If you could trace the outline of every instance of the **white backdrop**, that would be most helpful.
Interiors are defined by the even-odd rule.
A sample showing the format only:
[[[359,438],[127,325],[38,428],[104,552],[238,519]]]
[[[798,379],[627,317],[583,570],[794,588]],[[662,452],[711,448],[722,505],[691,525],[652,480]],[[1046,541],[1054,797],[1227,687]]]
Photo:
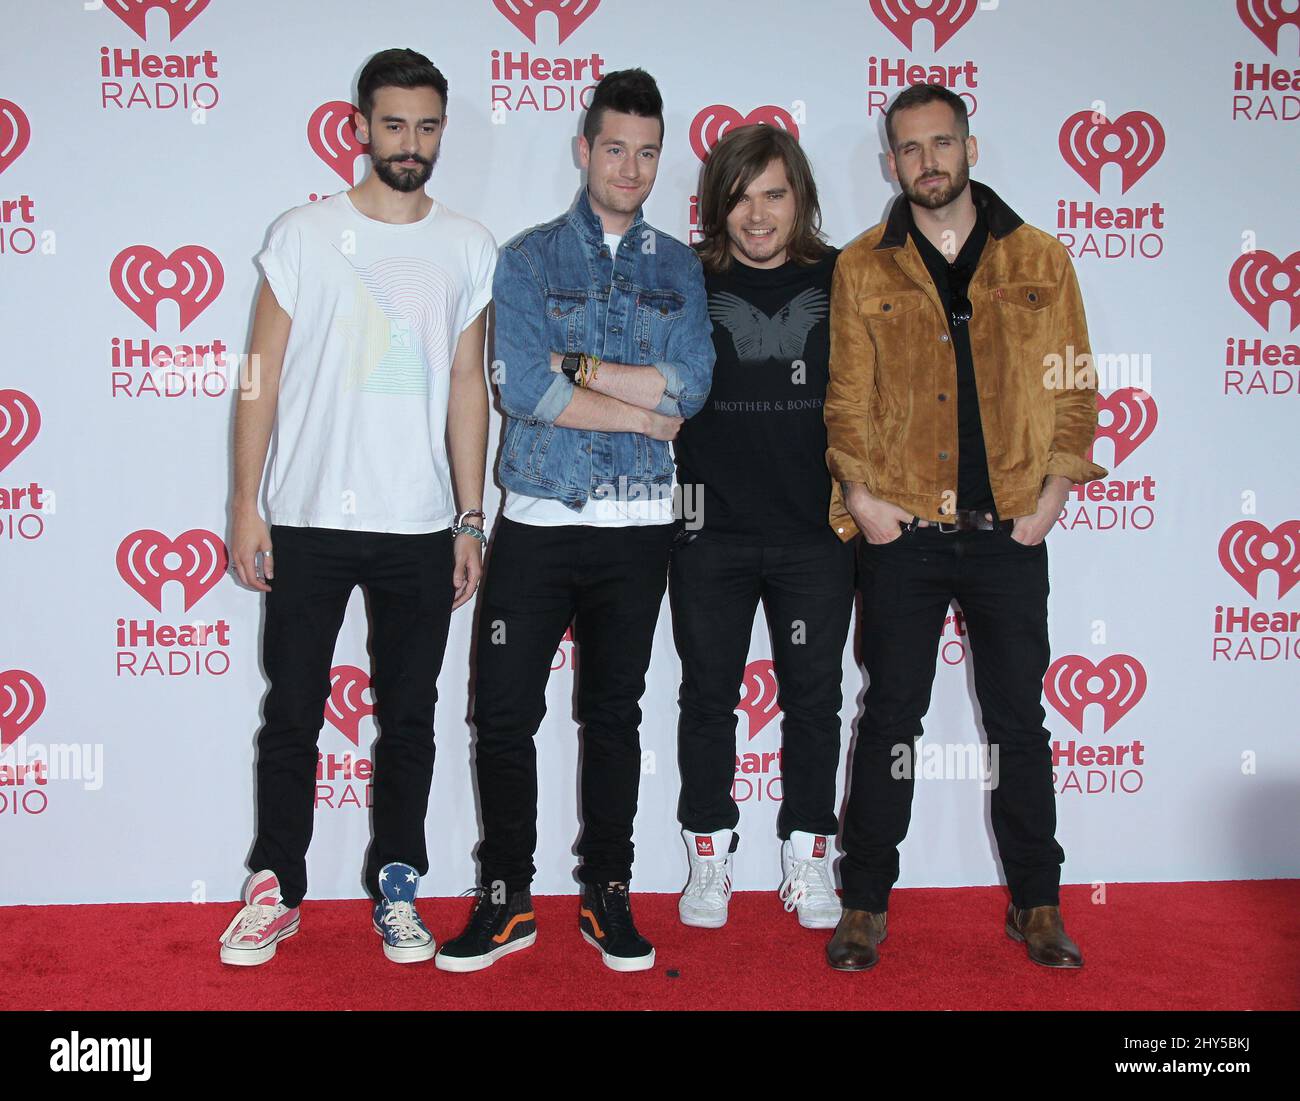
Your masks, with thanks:
[[[1072,500],[1051,542],[1054,664],[1048,694],[1067,882],[1297,876],[1300,512],[1293,456],[1300,367],[1300,240],[1292,194],[1300,165],[1300,24],[1296,0],[1093,0],[828,0],[803,6],[606,0],[405,0],[361,6],[341,0],[5,1],[0,94],[0,541],[6,609],[0,635],[0,904],[235,898],[252,834],[253,746],[265,684],[258,661],[261,599],[219,571],[227,524],[231,375],[214,357],[244,350],[264,231],[283,209],[338,190],[366,168],[337,123],[365,57],[393,44],[425,51],[450,78],[449,126],[431,192],[504,238],[567,207],[579,183],[572,148],[590,75],[641,64],[658,78],[666,103],[666,145],[648,219],[686,239],[700,157],[723,125],[745,117],[795,127],[816,168],[830,240],[842,245],[879,220],[893,195],[882,158],[882,104],[906,81],[942,75],[970,99],[982,156],[975,172],[1029,221],[1066,237],[1075,254],[1106,396],[1096,459],[1113,470],[1097,500]],[[948,630],[924,745],[934,773],[919,781],[902,886],[997,882],[983,786],[956,766],[979,739],[962,636]],[[319,743],[326,758],[309,866],[312,897],[359,897],[372,719],[365,714],[365,620],[357,592],[336,650],[340,689]],[[477,830],[467,714],[469,608],[457,613],[442,674],[426,894],[455,894],[473,885]],[[676,658],[665,604],[643,707],[646,757],[635,841],[637,890],[677,891],[686,872],[676,821]],[[738,730],[742,816],[738,888],[775,888],[780,878],[775,830],[780,716],[772,713],[768,637],[760,615]],[[558,651],[541,733],[539,892],[571,892],[577,826],[571,644]],[[863,684],[846,651],[845,749]],[[166,367],[179,345],[206,346],[207,368]],[[157,283],[138,280],[151,249],[168,259]]]

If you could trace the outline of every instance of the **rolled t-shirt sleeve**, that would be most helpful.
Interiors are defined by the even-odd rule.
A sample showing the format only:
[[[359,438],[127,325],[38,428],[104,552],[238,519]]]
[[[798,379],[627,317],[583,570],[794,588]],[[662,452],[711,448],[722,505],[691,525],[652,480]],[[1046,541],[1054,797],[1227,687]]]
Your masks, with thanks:
[[[472,286],[468,300],[467,311],[462,323],[462,331],[470,325],[491,300],[493,282],[498,252],[497,244],[491,234],[485,230],[478,245],[478,255],[471,260]]]
[[[280,306],[290,317],[294,315],[298,294],[301,253],[301,233],[286,214],[272,226],[265,248],[257,256],[257,261]]]

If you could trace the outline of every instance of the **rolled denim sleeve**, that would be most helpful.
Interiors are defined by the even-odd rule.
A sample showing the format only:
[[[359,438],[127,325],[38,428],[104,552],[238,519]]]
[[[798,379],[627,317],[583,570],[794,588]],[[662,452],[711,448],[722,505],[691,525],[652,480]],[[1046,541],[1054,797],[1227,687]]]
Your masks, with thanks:
[[[492,296],[495,306],[493,355],[493,375],[498,385],[503,410],[515,418],[532,418],[553,424],[572,400],[573,385],[563,373],[552,372],[545,328],[545,299],[542,284],[527,254],[517,246],[507,245],[501,251],[494,274]]]
[[[689,272],[687,278],[686,303],[683,315],[671,330],[665,352],[666,360],[653,365],[665,378],[664,395],[654,411],[663,415],[690,418],[702,409],[710,390],[715,357],[714,345],[711,338],[712,324],[709,319],[702,264],[692,250],[688,256]]]

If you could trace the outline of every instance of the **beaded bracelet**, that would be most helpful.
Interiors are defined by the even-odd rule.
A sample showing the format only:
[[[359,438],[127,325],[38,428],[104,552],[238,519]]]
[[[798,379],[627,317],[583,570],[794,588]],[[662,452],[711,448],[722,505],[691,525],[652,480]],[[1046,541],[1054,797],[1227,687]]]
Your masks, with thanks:
[[[482,528],[469,524],[460,524],[452,527],[450,532],[455,536],[469,534],[484,544],[486,544],[487,538]]]

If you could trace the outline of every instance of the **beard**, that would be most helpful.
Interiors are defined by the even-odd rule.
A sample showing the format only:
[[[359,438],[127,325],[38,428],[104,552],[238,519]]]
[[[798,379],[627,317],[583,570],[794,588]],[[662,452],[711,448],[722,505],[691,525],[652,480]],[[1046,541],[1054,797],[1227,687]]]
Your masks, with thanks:
[[[903,184],[903,191],[910,202],[928,209],[938,209],[951,203],[963,192],[969,181],[969,162],[964,156],[963,162],[956,176],[950,180],[947,186],[940,185],[933,188],[923,188],[919,186],[927,179],[946,176],[945,173],[924,174],[915,178],[910,184]]]
[[[728,240],[735,250],[743,257],[754,263],[762,263],[770,260],[788,246],[791,234],[787,233],[784,239],[776,230],[767,237],[756,242],[747,241],[742,232],[733,233],[729,227],[727,231]]]
[[[434,156],[427,161],[417,155],[401,155],[386,159],[371,157],[373,167],[376,174],[383,182],[396,191],[407,193],[421,189],[430,178],[438,155],[435,151]],[[404,160],[415,160],[420,163],[414,168],[400,168],[397,163]]]

